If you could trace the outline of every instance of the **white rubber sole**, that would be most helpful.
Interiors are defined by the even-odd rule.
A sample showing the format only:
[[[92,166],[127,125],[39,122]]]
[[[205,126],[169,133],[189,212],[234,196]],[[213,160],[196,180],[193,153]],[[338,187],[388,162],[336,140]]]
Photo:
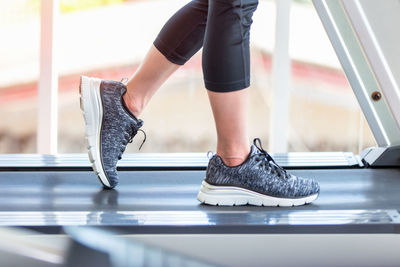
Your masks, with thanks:
[[[203,181],[199,192],[197,198],[200,202],[211,205],[230,206],[238,205],[242,205],[269,206],[298,206],[310,203],[315,200],[319,196],[316,194],[302,198],[283,198],[273,197],[261,194],[253,191],[238,187],[228,186],[215,186],[211,185],[204,181]]]
[[[80,104],[83,114],[85,122],[85,129],[88,152],[89,159],[92,165],[93,170],[102,184],[107,188],[111,188],[110,182],[107,178],[101,161],[100,150],[100,132],[102,124],[103,114],[103,107],[100,92],[101,79],[81,76],[80,85]]]

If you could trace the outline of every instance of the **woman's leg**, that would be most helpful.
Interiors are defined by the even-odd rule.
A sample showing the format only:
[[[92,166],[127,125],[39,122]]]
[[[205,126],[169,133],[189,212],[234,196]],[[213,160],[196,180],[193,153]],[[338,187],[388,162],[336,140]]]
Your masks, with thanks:
[[[127,85],[128,92],[124,96],[125,102],[134,115],[138,116],[159,87],[167,80],[169,76],[188,60],[201,48],[205,34],[203,57],[203,69],[205,85],[208,90],[210,102],[213,110],[218,136],[217,154],[222,156],[227,165],[237,165],[244,161],[249,152],[249,145],[247,129],[247,110],[248,94],[247,90],[235,91],[248,87],[250,82],[249,32],[252,21],[252,15],[258,4],[258,0],[210,0],[210,12],[208,12],[208,0],[197,0],[191,2],[176,13],[164,26],[142,64]]]
[[[217,154],[223,159],[226,164],[231,166],[241,164],[248,156],[250,149],[247,126],[248,97],[249,93],[247,88],[250,83],[250,60],[249,43],[250,27],[252,23],[252,16],[258,5],[258,0],[210,0],[209,10],[203,50],[203,66],[204,78],[215,120],[218,139],[217,144]]]
[[[217,142],[217,153],[223,160],[226,165],[231,166],[238,165],[245,161],[250,151],[248,132],[248,126],[247,119],[249,90],[247,89],[225,93],[219,93],[208,90],[208,94],[212,109],[216,126],[218,139]]]
[[[136,72],[127,84],[127,94],[124,95],[124,100],[129,109],[135,116],[139,116],[146,105],[154,94],[159,88],[180,66],[184,64],[202,47],[206,25],[208,10],[208,0],[193,0],[178,11],[171,17],[161,30],[149,51],[146,57]]]
[[[137,117],[139,117],[145,107],[155,93],[159,88],[180,66],[171,62],[166,58],[153,45],[149,51],[144,60],[136,72],[128,82],[127,85],[127,92],[123,97],[126,104],[130,111]]]

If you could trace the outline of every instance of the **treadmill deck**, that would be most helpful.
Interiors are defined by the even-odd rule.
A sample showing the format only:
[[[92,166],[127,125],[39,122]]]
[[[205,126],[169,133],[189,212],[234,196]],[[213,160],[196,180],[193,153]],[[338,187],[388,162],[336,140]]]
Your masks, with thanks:
[[[22,171],[0,171],[0,185],[3,190],[0,196],[0,226],[25,226],[49,232],[58,232],[62,226],[69,225],[116,227],[120,230],[131,233],[400,233],[400,196],[400,169],[367,169],[317,169],[289,170],[295,175],[314,178],[320,183],[321,191],[319,198],[311,204],[298,207],[261,207],[249,206],[217,207],[200,204],[196,198],[201,182],[204,178],[206,171],[120,171],[120,185],[114,190],[103,190],[95,175],[88,171]]]

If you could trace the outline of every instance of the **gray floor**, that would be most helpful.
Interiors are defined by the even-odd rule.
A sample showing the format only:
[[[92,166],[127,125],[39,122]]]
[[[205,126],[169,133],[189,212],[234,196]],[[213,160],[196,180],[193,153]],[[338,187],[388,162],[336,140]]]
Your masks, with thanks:
[[[96,178],[91,172],[0,172],[0,185],[3,190],[0,195],[0,225],[46,226],[53,225],[101,225],[134,226],[208,226],[223,225],[229,227],[240,227],[244,225],[262,226],[297,225],[341,225],[362,224],[370,226],[385,225],[390,227],[384,231],[399,231],[400,218],[398,212],[400,208],[400,169],[322,169],[318,170],[292,170],[291,172],[299,176],[312,177],[319,181],[321,188],[321,193],[318,199],[310,205],[289,208],[241,206],[237,207],[215,207],[201,204],[195,199],[205,171],[130,171],[120,172],[120,184],[116,190],[103,190]]]

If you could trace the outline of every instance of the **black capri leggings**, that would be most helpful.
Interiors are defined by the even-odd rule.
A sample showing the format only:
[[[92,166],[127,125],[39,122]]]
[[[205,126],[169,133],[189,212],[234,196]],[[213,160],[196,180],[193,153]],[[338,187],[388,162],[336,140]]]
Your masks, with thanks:
[[[175,64],[184,65],[203,45],[202,64],[205,86],[208,90],[218,92],[228,92],[247,88],[250,84],[250,58],[249,43],[250,29],[252,22],[252,16],[258,5],[258,0],[192,0],[172,16],[164,26],[158,35],[154,42],[155,47],[170,61]]]

